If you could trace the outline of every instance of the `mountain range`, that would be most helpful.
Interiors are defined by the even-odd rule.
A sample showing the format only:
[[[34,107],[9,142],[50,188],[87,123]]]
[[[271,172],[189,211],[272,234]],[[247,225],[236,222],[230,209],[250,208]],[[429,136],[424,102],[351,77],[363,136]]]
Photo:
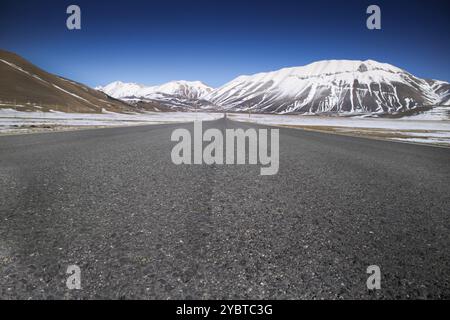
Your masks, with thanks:
[[[339,113],[351,114],[372,113],[401,113],[436,106],[450,106],[450,86],[449,82],[419,78],[406,71],[392,65],[371,60],[362,61],[354,60],[329,60],[316,62],[302,67],[286,68],[277,71],[240,76],[218,88],[212,88],[199,81],[175,81],[156,86],[149,86],[118,81],[94,89],[82,84],[44,71],[14,53],[0,50],[0,108],[10,108],[26,111],[32,110],[74,112],[95,112],[188,111],[192,110],[292,114],[316,114]]]
[[[186,110],[202,108],[205,109],[210,108],[214,109],[210,102],[202,98],[214,90],[200,81],[184,81],[182,80],[169,82],[158,86],[146,86],[134,83],[126,83],[119,81],[114,82],[102,87],[96,87],[96,89],[109,95],[133,105],[143,105],[147,103],[158,103],[161,109],[168,111]]]
[[[277,71],[246,76],[240,76],[219,88],[213,89],[200,82],[182,82],[188,89],[182,90],[162,91],[166,87],[177,87],[179,82],[174,82],[158,87],[150,87],[118,82],[97,89],[117,98],[128,100],[154,100],[177,109],[180,104],[172,104],[172,101],[189,100],[188,105],[193,106],[192,101],[197,101],[203,109],[216,109],[234,112],[243,112],[248,111],[264,113],[301,113],[306,114],[329,113],[392,113],[403,112],[422,107],[450,104],[450,84],[442,81],[422,79],[392,65],[371,60],[362,61],[350,60],[329,60],[316,62],[302,67],[287,68]],[[198,95],[185,95],[194,91]]]

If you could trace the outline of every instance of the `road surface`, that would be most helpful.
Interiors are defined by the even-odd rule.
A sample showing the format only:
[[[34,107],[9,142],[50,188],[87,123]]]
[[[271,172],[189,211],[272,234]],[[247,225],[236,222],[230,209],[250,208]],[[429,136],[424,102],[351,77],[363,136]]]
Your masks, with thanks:
[[[191,124],[102,129],[0,137],[0,299],[47,299],[295,299],[450,298],[450,149],[389,142],[291,129],[280,129],[280,170],[276,176],[260,176],[259,165],[173,165],[169,154],[175,143],[170,141],[171,132],[178,127],[193,128]],[[381,268],[381,290],[368,292],[366,268],[375,264]],[[81,290],[70,290],[66,288],[67,267],[74,264],[81,268]],[[256,126],[223,119],[203,124],[205,128],[248,128]]]

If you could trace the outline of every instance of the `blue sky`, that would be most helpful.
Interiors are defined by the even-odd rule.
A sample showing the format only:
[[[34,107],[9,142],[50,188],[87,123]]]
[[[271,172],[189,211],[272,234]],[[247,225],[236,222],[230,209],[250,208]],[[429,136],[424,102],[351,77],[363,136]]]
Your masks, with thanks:
[[[58,0],[50,1],[2,0],[0,10],[0,47],[17,53],[46,70],[93,86],[106,84],[115,80],[153,85],[173,80],[200,80],[212,86],[219,86],[240,75],[274,70],[290,66],[297,66],[324,59],[372,59],[393,64],[419,76],[450,81],[450,43],[448,36],[450,29],[449,0],[407,1],[400,0],[382,1],[348,0],[278,1],[253,0],[229,1],[156,1],[118,0],[112,1]],[[66,27],[66,7],[71,4],[78,4],[82,11],[82,31],[69,31]],[[366,28],[366,7],[371,4],[378,4],[382,11],[382,31],[371,31]]]

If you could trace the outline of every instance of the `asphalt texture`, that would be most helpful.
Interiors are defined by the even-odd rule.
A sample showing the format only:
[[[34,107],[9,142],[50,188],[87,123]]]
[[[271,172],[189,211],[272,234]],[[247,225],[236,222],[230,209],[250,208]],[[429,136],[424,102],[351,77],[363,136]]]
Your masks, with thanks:
[[[276,176],[261,176],[259,165],[173,165],[170,155],[175,142],[170,141],[172,130],[182,127],[192,129],[192,124],[179,124],[90,130],[0,137],[0,299],[377,299],[450,298],[450,149],[365,139],[292,129],[280,129],[280,170]],[[81,290],[70,290],[66,287],[67,267],[74,264],[81,268]],[[203,123],[204,128],[267,128],[223,119]],[[367,290],[367,269],[372,264],[381,268],[381,290]]]

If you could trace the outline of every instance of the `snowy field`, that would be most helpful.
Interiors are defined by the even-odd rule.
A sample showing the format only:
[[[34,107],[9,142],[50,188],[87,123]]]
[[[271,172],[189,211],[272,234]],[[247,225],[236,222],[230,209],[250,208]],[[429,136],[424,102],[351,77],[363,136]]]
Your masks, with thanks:
[[[450,146],[450,120],[427,120],[430,119],[440,119],[437,117],[415,116],[396,119],[353,117],[337,117],[315,116],[284,115],[242,114],[228,114],[229,118],[236,121],[249,122],[268,125],[283,126],[315,130],[336,133],[346,134],[401,141],[439,145],[446,146]]]
[[[33,132],[59,130],[66,130],[93,127],[103,127],[126,126],[157,124],[190,122],[197,119],[204,121],[219,119],[223,117],[223,113],[205,113],[175,112],[151,112],[135,114],[124,114],[105,112],[101,114],[66,113],[60,112],[20,112],[10,109],[0,109],[0,134],[28,133]]]
[[[314,130],[336,133],[362,136],[400,141],[450,146],[450,120],[439,120],[442,116],[432,115],[420,115],[395,119],[352,117],[305,116],[295,115],[232,114],[227,113],[228,118],[237,121]],[[122,114],[105,112],[101,114],[82,114],[55,112],[20,112],[10,109],[0,109],[0,134],[10,134],[68,130],[92,127],[108,127],[191,122],[197,119],[205,121],[223,118],[223,113],[161,112],[150,112],[139,114]]]

